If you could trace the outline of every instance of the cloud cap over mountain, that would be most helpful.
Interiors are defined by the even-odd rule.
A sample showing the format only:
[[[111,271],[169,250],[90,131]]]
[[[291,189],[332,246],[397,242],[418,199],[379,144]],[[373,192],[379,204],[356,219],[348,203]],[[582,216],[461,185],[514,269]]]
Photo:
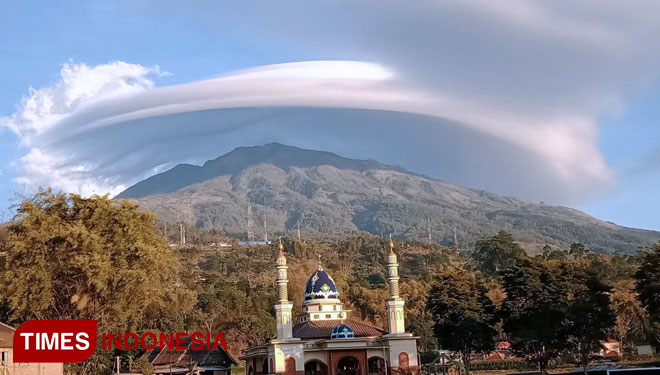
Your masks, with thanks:
[[[182,162],[200,162],[239,146],[277,141],[332,151],[359,158],[371,157],[450,181],[504,193],[554,201],[572,201],[615,183],[617,174],[605,162],[598,143],[598,118],[620,107],[624,97],[657,76],[660,50],[652,36],[660,31],[651,9],[659,5],[648,2],[649,12],[634,11],[618,3],[598,2],[598,6],[563,2],[445,2],[421,1],[411,5],[391,1],[337,2],[313,5],[296,1],[277,10],[267,10],[255,2],[244,2],[229,11],[224,4],[211,4],[201,21],[223,34],[252,28],[243,38],[246,44],[302,48],[308,61],[264,66],[176,86],[159,86],[160,68],[117,62],[102,65],[66,64],[58,84],[31,91],[18,112],[0,121],[17,134],[28,151],[21,161],[23,183],[49,185],[86,194],[109,192],[115,194],[136,181]],[[175,4],[165,4],[154,16],[177,11]]]

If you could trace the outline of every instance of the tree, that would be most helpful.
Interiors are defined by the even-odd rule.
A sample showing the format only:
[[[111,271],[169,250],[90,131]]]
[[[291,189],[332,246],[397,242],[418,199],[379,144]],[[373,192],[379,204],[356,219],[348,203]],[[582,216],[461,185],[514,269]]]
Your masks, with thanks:
[[[652,343],[656,345],[660,344],[660,242],[644,251],[640,256],[641,260],[639,268],[635,275],[636,282],[635,287],[642,305],[647,311],[649,319],[649,338]]]
[[[646,312],[642,306],[638,298],[638,294],[634,290],[634,280],[622,280],[614,284],[614,291],[611,297],[611,305],[616,315],[616,321],[614,331],[622,349],[625,353],[625,349],[629,344],[631,339],[639,336],[643,333],[644,323],[646,316]]]
[[[434,285],[429,293],[427,307],[431,314],[434,322],[433,331],[440,347],[460,353],[464,363],[466,373],[470,374],[470,363],[472,353],[489,351],[494,348],[494,338],[497,333],[493,326],[495,319],[495,307],[487,295],[488,291],[481,275],[459,268],[448,268],[438,276]]]
[[[501,270],[511,265],[519,258],[525,256],[525,252],[514,240],[511,234],[504,231],[499,231],[497,235],[484,239],[478,241],[472,258],[478,263],[481,271],[488,276],[495,276]]]
[[[565,309],[567,305],[566,296],[559,274],[541,259],[524,257],[518,259],[513,265],[501,272],[502,284],[506,294],[501,311],[504,330],[507,334],[515,351],[530,358],[537,363],[541,372],[546,375],[549,360],[568,347],[567,343],[568,333],[564,324],[565,314]]]
[[[572,276],[567,278],[573,287],[569,296],[569,302],[566,319],[570,335],[569,339],[572,349],[576,352],[579,363],[583,368],[584,374],[587,375],[587,367],[590,361],[592,353],[603,348],[600,340],[606,340],[609,332],[615,324],[616,318],[614,311],[610,308],[610,296],[612,292],[612,288],[601,280],[597,274],[590,272],[582,267],[577,267]]]
[[[550,246],[546,244],[542,249],[542,251],[541,258],[545,260],[561,260],[566,259],[569,255],[567,251],[559,249],[554,249],[550,247]]]
[[[99,331],[118,331],[133,332],[143,329],[179,329],[184,327],[179,315],[168,315],[172,311],[178,312],[191,308],[194,294],[179,287],[179,263],[172,251],[157,234],[154,214],[139,210],[137,205],[126,201],[112,201],[106,197],[83,198],[79,195],[56,193],[47,190],[38,192],[34,197],[20,204],[10,230],[5,267],[0,274],[0,292],[6,299],[17,321],[32,319],[97,319]],[[83,366],[80,371],[98,371]],[[87,363],[104,361],[95,357]]]
[[[577,259],[587,257],[585,256],[589,254],[589,251],[585,246],[584,244],[580,243],[572,243],[570,247],[569,253],[573,258]]]

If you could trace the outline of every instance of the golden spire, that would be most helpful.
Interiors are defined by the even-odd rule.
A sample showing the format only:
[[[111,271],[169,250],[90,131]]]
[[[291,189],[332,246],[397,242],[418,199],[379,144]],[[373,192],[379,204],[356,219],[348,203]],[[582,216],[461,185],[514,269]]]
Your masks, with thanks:
[[[284,245],[282,244],[281,237],[279,238],[278,251],[279,249],[278,257],[284,257],[283,251],[284,249]]]
[[[318,256],[318,268],[316,269],[321,270],[323,269],[322,266],[321,256],[320,254],[316,255]]]
[[[393,248],[394,250],[394,244],[390,233],[389,243],[389,247],[390,249],[389,254],[392,255],[394,254]]]

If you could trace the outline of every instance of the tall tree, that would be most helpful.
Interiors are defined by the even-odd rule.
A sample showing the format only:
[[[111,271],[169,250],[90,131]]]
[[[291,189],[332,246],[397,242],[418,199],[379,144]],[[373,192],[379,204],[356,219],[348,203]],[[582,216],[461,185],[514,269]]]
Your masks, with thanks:
[[[97,319],[100,331],[130,331],[150,328],[154,329],[183,328],[180,316],[172,313],[192,308],[196,296],[178,287],[179,264],[172,251],[156,233],[154,215],[139,210],[137,206],[127,201],[113,201],[105,197],[84,198],[74,194],[54,194],[50,190],[38,192],[33,198],[20,203],[10,230],[5,267],[0,274],[0,294],[6,298],[16,320],[39,319]],[[100,361],[98,357],[89,362]]]
[[[575,267],[571,273],[567,272],[563,275],[570,284],[567,288],[569,291],[568,306],[566,314],[566,324],[569,331],[569,341],[583,370],[586,375],[588,366],[593,353],[603,348],[601,341],[608,339],[608,334],[615,325],[616,316],[610,305],[610,296],[612,292],[612,288],[601,280],[596,272],[591,272],[583,267]]]
[[[486,239],[479,240],[476,245],[473,255],[473,259],[478,263],[481,271],[488,276],[495,276],[499,271],[512,265],[516,260],[525,255],[524,251],[514,240],[511,234],[504,231],[499,231],[496,235]]]
[[[547,367],[550,359],[556,356],[567,347],[568,332],[564,324],[565,314],[565,309],[567,305],[566,293],[558,273],[542,260],[538,258],[523,257],[519,259],[510,267],[501,272],[502,284],[507,296],[502,305],[501,313],[504,329],[511,341],[515,351],[534,360],[543,374],[547,374]]]
[[[472,353],[489,351],[494,348],[494,338],[497,333],[493,326],[495,319],[495,307],[487,295],[488,291],[481,275],[461,268],[448,268],[439,275],[428,296],[427,308],[430,312],[434,322],[433,331],[440,347],[460,353],[465,367],[466,373],[470,374],[470,364]]]
[[[660,241],[645,251],[640,255],[641,259],[639,268],[635,275],[636,282],[635,286],[636,290],[639,295],[639,299],[643,306],[647,311],[649,319],[649,338],[652,343],[656,345],[660,344]]]
[[[624,354],[627,347],[629,347],[631,340],[642,335],[646,318],[646,311],[642,306],[634,289],[634,280],[620,280],[614,284],[614,291],[611,297],[611,305],[616,315],[616,321],[614,331],[622,349]]]

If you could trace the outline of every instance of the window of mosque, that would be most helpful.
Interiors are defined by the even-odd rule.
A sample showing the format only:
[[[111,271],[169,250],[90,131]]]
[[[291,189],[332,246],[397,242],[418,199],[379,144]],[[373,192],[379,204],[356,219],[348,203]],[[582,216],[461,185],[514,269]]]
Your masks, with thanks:
[[[331,335],[331,339],[346,339],[353,338],[355,337],[354,332],[351,327],[345,324],[340,324],[333,328]]]
[[[330,319],[331,317],[331,315],[330,314],[326,314],[325,317],[326,319]]]
[[[319,315],[318,314],[314,314],[314,319],[318,319],[319,317]]]

